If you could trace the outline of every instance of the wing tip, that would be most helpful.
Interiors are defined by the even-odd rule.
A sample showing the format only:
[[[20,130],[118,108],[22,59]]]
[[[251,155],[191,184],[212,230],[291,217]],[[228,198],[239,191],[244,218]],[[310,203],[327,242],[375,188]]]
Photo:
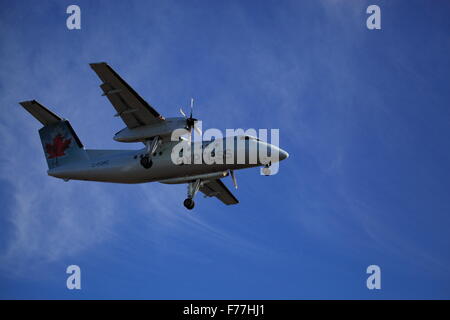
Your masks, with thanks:
[[[93,68],[97,66],[107,65],[107,63],[105,62],[97,62],[93,63],[89,63],[90,67]]]
[[[20,101],[19,104],[24,107],[27,105],[36,103],[38,102],[34,99],[32,100],[28,100]]]

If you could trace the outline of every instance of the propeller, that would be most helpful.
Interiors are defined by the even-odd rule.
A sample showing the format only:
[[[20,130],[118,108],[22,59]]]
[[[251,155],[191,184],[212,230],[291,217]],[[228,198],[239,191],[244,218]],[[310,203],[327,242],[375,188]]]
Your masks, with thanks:
[[[195,99],[191,98],[190,109],[190,115],[188,118],[186,115],[182,109],[183,108],[180,108],[180,112],[186,120],[186,122],[187,130],[192,131],[192,128],[194,128],[196,132],[200,135],[202,134],[201,130],[196,126],[195,127],[195,123],[199,120],[194,118],[193,117],[193,108],[194,100]]]
[[[229,169],[231,170],[229,170],[230,174],[231,177],[235,188],[237,189],[238,187],[236,178],[233,170]]]

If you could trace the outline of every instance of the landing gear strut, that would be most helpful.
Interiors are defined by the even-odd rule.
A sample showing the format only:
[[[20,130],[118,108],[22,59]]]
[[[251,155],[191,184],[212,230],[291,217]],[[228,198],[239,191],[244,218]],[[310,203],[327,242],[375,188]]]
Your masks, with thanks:
[[[146,153],[143,157],[142,155],[140,162],[142,166],[146,169],[149,169],[152,165],[153,163],[151,157],[158,147],[161,141],[159,137],[157,137],[159,136],[155,137],[151,140],[147,140],[145,141],[146,149]]]
[[[188,186],[187,199],[184,200],[184,205],[188,210],[192,210],[194,208],[195,204],[194,200],[193,199],[195,195],[198,191],[201,185],[201,181],[202,180],[198,179],[194,181],[189,183]]]

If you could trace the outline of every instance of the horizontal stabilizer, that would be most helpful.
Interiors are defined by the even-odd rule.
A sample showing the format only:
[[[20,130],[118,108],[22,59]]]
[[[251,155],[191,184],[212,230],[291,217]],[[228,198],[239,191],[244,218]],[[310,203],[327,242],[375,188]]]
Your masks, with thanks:
[[[32,101],[24,101],[19,103],[32,115],[45,126],[51,125],[57,123],[62,120],[61,118],[46,108],[35,100],[30,100]]]

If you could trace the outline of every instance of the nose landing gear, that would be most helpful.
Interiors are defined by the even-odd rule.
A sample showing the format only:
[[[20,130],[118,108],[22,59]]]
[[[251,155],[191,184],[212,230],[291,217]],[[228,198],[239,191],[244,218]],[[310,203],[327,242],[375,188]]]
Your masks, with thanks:
[[[269,176],[271,175],[271,171],[270,167],[271,163],[269,163],[265,165],[263,169],[262,167],[262,172],[265,176]]]

